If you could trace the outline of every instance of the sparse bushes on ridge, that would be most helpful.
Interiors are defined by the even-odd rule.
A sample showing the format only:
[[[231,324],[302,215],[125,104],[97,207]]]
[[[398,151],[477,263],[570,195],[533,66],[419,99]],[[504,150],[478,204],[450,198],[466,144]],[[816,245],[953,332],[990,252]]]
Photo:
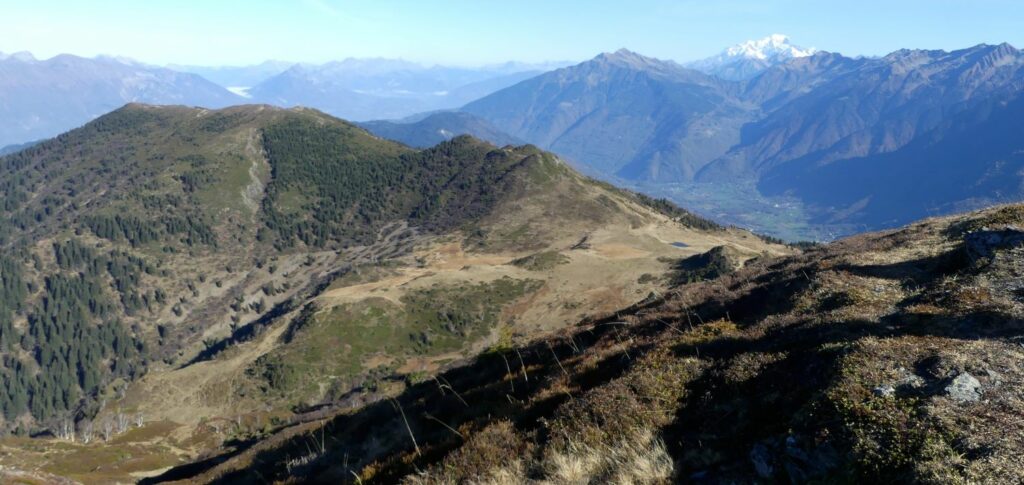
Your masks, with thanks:
[[[549,270],[559,265],[568,263],[570,258],[556,251],[545,251],[513,260],[510,264],[532,271],[540,271]]]
[[[686,210],[681,208],[667,199],[661,198],[653,198],[642,193],[632,192],[632,194],[638,202],[656,211],[672,218],[683,225],[696,229],[708,231],[717,231],[724,230],[725,227],[713,221],[696,215]]]

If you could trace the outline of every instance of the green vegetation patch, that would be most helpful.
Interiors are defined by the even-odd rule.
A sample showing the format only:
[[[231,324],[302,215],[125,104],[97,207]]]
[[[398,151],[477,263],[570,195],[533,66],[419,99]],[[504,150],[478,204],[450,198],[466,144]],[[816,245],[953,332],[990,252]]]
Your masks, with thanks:
[[[738,251],[728,246],[718,246],[706,252],[683,259],[674,266],[672,280],[674,285],[678,285],[714,279],[733,272],[742,265]]]
[[[211,216],[216,215],[216,211],[226,208],[242,213],[247,210],[242,194],[253,181],[250,171],[253,162],[239,154],[233,153],[219,156],[214,166],[206,170],[211,182],[197,189],[194,193],[202,208]]]
[[[390,221],[403,220],[430,230],[444,230],[460,227],[489,213],[504,195],[520,187],[528,177],[512,176],[518,172],[530,173],[531,169],[545,162],[535,148],[503,150],[467,136],[458,137],[428,150],[414,152],[400,145],[383,141],[350,124],[340,122],[329,124],[303,117],[293,117],[264,129],[264,145],[273,171],[264,205],[266,224],[281,245],[287,246],[299,241],[307,245],[320,247],[333,243],[368,243],[375,239],[379,230]],[[296,217],[299,208],[306,215]]]
[[[70,223],[88,229],[105,238],[128,242],[135,246],[153,243],[156,248],[185,244],[210,244],[214,226],[224,222],[225,210],[237,215],[245,210],[242,191],[251,180],[248,171],[251,161],[242,155],[245,144],[240,132],[210,133],[199,127],[204,122],[188,110],[126,107],[105,116],[85,126],[0,161],[0,203],[4,210],[0,223],[0,241],[67,229]]]
[[[843,437],[849,441],[856,469],[863,477],[879,479],[885,477],[914,481],[913,477],[922,478],[916,469],[935,468],[931,464],[951,463],[956,453],[950,444],[961,440],[940,421],[929,415],[925,398],[934,391],[927,388],[924,380],[904,368],[900,368],[905,374],[901,375],[896,371],[880,369],[882,362],[891,363],[893,352],[906,344],[902,341],[869,340],[856,345],[853,350],[841,360],[840,373],[835,383],[825,394],[827,404],[823,409],[836,413],[836,422],[841,422]],[[896,383],[890,396],[878,392],[879,385],[887,381]],[[910,388],[913,381],[907,375],[920,380],[922,389]]]
[[[396,302],[382,298],[375,298],[339,305],[323,311],[309,312],[298,320],[290,332],[291,340],[279,349],[259,359],[247,372],[259,382],[264,391],[283,395],[293,400],[299,400],[317,397],[321,384],[330,383],[330,387],[345,392],[344,385],[359,385],[357,379],[369,370],[366,365],[371,357],[382,357],[378,361],[400,362],[409,357],[438,355],[463,349],[468,344],[483,338],[500,323],[502,308],[523,296],[539,289],[543,283],[536,280],[519,280],[506,277],[492,282],[434,287],[412,291]]]
[[[546,246],[539,229],[533,227],[527,222],[522,224],[512,225],[498,225],[488,228],[477,226],[467,228],[467,234],[463,242],[464,247],[488,251],[517,250],[540,249]]]
[[[530,158],[529,168],[527,172],[531,182],[541,187],[546,187],[552,185],[562,177],[571,173],[567,167],[556,159],[554,155],[544,152],[532,146],[522,148],[537,152]]]
[[[113,378],[134,376],[142,370],[140,355],[145,347],[117,319],[120,312],[108,294],[107,277],[111,280],[127,312],[157,302],[158,295],[136,292],[136,283],[148,266],[141,260],[116,252],[101,256],[83,245],[69,242],[55,245],[55,252],[60,268],[80,270],[57,273],[44,277],[38,302],[20,309],[26,315],[27,327],[23,332],[10,326],[11,311],[20,308],[16,301],[25,301],[24,289],[29,287],[17,265],[10,262],[0,263],[4,288],[0,295],[0,330],[6,335],[0,340],[8,354],[0,371],[0,408],[7,423],[28,411],[37,420],[47,420],[80,406],[82,398],[95,395]],[[19,358],[15,355],[27,355],[32,357]]]
[[[571,258],[557,251],[544,251],[510,261],[512,265],[532,271],[543,271],[552,269],[560,265],[569,263]]]

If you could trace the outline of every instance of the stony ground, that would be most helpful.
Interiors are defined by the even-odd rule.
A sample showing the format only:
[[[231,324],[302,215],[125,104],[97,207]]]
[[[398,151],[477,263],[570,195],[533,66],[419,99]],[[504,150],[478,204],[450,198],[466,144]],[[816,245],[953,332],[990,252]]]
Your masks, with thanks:
[[[900,230],[858,236],[789,257],[756,259],[730,275],[677,287],[667,295],[581,322],[578,326],[525,345],[491,349],[473,359],[452,364],[436,375],[408,385],[395,397],[288,428],[217,465],[174,476],[189,482],[242,483],[282,482],[357,483],[668,483],[676,481],[722,483],[833,481],[852,482],[1009,483],[1024,473],[1020,457],[1024,449],[1024,332],[1021,260],[1024,250],[1024,207],[1008,206],[969,215],[924,221]]]

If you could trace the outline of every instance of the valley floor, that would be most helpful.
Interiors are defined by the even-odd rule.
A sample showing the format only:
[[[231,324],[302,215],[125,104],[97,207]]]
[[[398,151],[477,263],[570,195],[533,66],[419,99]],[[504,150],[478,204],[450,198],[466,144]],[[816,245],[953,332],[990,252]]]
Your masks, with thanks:
[[[767,197],[760,194],[754,183],[742,183],[732,184],[710,183],[666,184],[634,183],[625,185],[641,192],[671,200],[677,204],[711,219],[791,242],[804,241],[827,242],[864,231],[869,228],[853,224],[823,224],[811,222],[811,215],[808,210],[798,199],[790,197]]]

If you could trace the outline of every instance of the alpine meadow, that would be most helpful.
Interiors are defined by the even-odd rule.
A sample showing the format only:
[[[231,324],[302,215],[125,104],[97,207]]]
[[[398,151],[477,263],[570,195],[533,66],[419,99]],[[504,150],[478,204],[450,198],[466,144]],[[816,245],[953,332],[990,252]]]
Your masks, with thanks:
[[[1018,483],[1024,478],[1024,52],[1020,50],[1024,6],[1009,1],[822,4],[801,0],[707,2],[659,0],[492,4],[455,0],[361,3],[338,0],[227,2],[0,2],[6,29],[0,47],[0,484],[322,484]]]

